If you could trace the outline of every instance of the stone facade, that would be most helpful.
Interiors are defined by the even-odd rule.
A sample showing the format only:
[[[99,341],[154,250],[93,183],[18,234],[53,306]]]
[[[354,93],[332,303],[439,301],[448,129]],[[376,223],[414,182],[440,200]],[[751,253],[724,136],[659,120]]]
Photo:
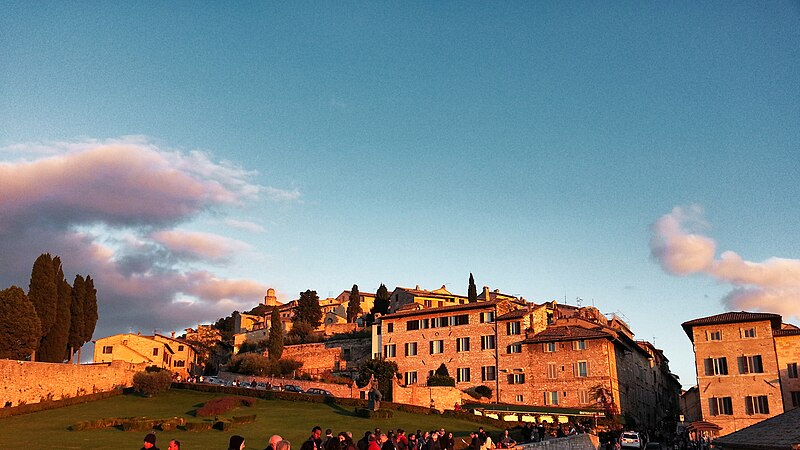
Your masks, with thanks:
[[[402,386],[395,379],[395,383],[392,389],[392,399],[393,403],[398,403],[432,408],[441,411],[448,409],[453,409],[456,404],[461,404],[463,393],[459,389],[454,387],[438,386],[431,387],[418,385]]]
[[[131,386],[134,373],[144,370],[145,365],[117,362],[77,365],[5,360],[0,360],[0,406],[16,406],[48,400],[57,400],[113,390],[118,388]]]
[[[137,334],[128,333],[110,336],[94,340],[94,363],[120,361],[158,367],[168,369],[183,378],[201,373],[194,348],[186,341],[161,335],[145,336]]]
[[[792,389],[799,390],[797,379],[789,377],[788,366],[800,360],[800,331],[795,327],[782,325],[780,315],[764,313],[732,312],[693,320],[682,324],[694,347],[702,418],[723,427],[719,435],[725,435],[757,423],[792,408]]]
[[[783,329],[774,333],[775,347],[777,355],[783,402],[785,411],[800,407],[800,364],[800,329],[785,327]]]
[[[343,351],[341,347],[329,347],[324,343],[314,343],[310,344],[289,345],[285,346],[282,355],[282,359],[293,359],[303,363],[300,371],[311,375],[334,371],[345,370],[347,366],[347,362],[343,359]]]

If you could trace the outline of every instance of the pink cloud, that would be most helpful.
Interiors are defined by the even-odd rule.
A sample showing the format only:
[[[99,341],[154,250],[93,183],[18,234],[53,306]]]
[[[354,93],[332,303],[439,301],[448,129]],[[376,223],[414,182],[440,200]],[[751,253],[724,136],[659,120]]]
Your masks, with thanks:
[[[223,260],[237,253],[252,248],[247,244],[241,241],[210,233],[174,229],[155,232],[151,234],[151,238],[172,252],[190,258],[212,260]]]
[[[719,258],[715,258],[716,241],[700,234],[691,233],[688,229],[706,226],[702,218],[702,210],[695,205],[687,208],[677,207],[654,223],[651,228],[652,234],[650,244],[651,254],[667,273],[682,276],[693,274],[704,274],[737,287],[721,301],[729,308],[776,312],[788,316],[800,317],[800,260],[774,257],[761,262],[746,261],[737,253],[730,251],[723,252]]]

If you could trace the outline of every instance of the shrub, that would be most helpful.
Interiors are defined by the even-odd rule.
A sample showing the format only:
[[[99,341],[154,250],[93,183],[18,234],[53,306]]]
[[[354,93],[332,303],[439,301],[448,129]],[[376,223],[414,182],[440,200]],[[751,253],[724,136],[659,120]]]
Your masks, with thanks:
[[[186,422],[185,427],[186,431],[208,431],[212,429],[213,423],[211,422]]]
[[[447,376],[440,375],[434,374],[429,377],[427,381],[427,386],[448,386],[455,387],[455,379],[451,377]]]
[[[164,371],[146,372],[148,371],[136,373],[133,378],[133,386],[136,391],[146,396],[153,396],[165,392],[170,388],[172,381],[172,377],[169,371]]]
[[[343,385],[351,386],[354,382],[351,378],[339,376],[335,376],[330,373],[325,372],[320,377],[320,381],[327,383]]]
[[[475,392],[483,397],[490,398],[491,398],[492,394],[492,389],[487,386],[483,385],[479,385],[474,388]]]
[[[230,419],[234,424],[238,424],[251,423],[255,422],[256,420],[257,415],[253,414],[254,415],[238,416],[234,416]]]
[[[208,401],[196,411],[196,416],[214,416],[222,414],[240,406],[252,406],[256,400],[255,398],[238,396],[228,396],[224,397],[218,397]]]
[[[268,376],[276,376],[280,377],[284,376],[291,375],[303,365],[300,361],[289,359],[271,360],[264,356],[259,354],[236,354],[231,360],[228,366],[229,371],[245,375]]]
[[[327,341],[334,341],[350,339],[354,339],[367,338],[371,337],[371,332],[367,329],[363,329],[361,330],[356,330],[346,333],[338,333],[331,336]]]

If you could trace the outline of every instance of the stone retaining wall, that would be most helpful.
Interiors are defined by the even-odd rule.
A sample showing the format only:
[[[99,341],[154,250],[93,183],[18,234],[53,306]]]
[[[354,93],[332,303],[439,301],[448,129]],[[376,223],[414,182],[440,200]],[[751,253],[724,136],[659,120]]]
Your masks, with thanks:
[[[561,438],[549,439],[539,442],[528,443],[515,447],[527,450],[597,450],[599,447],[599,439],[596,435],[588,434],[579,434]]]
[[[146,367],[142,364],[134,364],[118,361],[108,363],[76,365],[8,360],[0,360],[0,407],[11,407],[23,404],[30,404],[48,400],[59,400],[132,386],[133,375]]]

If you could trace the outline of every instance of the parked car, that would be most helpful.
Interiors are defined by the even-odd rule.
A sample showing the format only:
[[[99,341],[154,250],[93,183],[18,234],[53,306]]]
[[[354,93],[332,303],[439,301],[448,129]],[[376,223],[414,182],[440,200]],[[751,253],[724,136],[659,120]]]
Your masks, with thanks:
[[[329,391],[324,389],[316,388],[309,388],[306,392],[306,394],[320,395],[327,396],[331,396],[332,398],[333,394]]]
[[[299,386],[295,385],[288,384],[283,386],[283,391],[289,392],[304,393],[306,392]]]
[[[272,385],[270,389],[274,391],[282,391],[283,389],[283,387],[281,385],[277,384],[273,385]]]
[[[620,446],[624,448],[636,448],[640,449],[644,448],[644,441],[640,435],[640,434],[636,432],[626,431],[621,434],[620,439]]]

